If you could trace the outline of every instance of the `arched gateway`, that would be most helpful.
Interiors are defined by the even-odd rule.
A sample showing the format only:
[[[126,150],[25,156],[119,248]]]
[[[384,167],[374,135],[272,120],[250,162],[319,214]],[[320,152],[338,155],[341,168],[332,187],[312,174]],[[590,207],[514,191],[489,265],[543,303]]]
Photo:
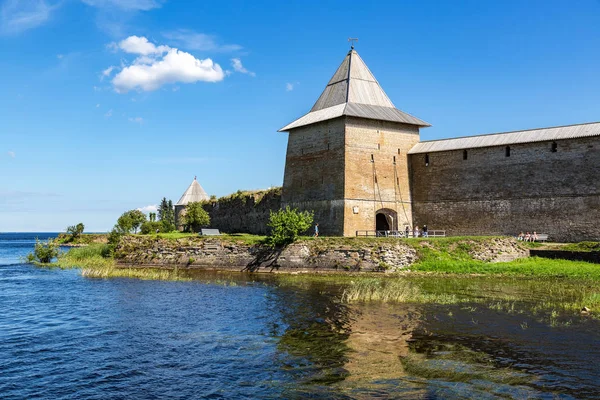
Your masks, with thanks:
[[[394,231],[398,230],[397,212],[391,209],[384,209],[386,208],[376,211],[375,220],[376,224],[375,229],[378,231]]]

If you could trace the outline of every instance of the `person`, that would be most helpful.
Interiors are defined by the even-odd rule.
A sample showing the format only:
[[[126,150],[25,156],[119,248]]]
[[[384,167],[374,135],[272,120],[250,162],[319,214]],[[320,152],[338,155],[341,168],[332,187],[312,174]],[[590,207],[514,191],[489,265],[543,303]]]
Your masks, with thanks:
[[[522,241],[524,240],[524,233],[521,231],[518,236],[517,239],[517,240]]]
[[[424,237],[428,237],[428,230],[427,225],[424,225],[422,229],[422,236]]]
[[[158,234],[160,230],[157,228],[156,230],[156,234]]]
[[[531,238],[531,236],[529,232],[527,232],[524,238],[525,243],[526,242],[529,242]]]
[[[317,224],[319,223],[315,224],[314,233],[314,237],[318,237],[319,235],[319,224]]]
[[[410,230],[408,224],[405,228],[405,237],[408,238],[409,236],[409,234]]]
[[[419,229],[418,225],[415,225],[414,230],[413,237],[415,237],[415,238],[419,236]]]
[[[536,231],[534,231],[531,237],[531,241],[534,242],[536,242],[538,240],[538,236]]]

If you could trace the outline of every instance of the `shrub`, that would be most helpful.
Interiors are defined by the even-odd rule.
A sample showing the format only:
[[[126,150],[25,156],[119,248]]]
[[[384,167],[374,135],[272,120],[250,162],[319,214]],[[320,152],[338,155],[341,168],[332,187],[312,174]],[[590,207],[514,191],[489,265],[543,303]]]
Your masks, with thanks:
[[[132,231],[137,232],[138,228],[146,221],[146,215],[139,210],[131,210],[122,214],[118,219],[117,224],[117,228],[123,233],[129,233]]]
[[[201,228],[206,227],[210,225],[210,218],[209,214],[205,211],[201,202],[192,202],[187,204],[185,208],[185,213],[182,213],[181,216],[182,222],[185,227],[187,231],[198,232]]]
[[[46,264],[51,263],[53,259],[59,255],[59,251],[58,246],[52,239],[48,239],[46,242],[40,241],[36,238],[36,241],[33,253],[30,253],[26,258],[27,262],[31,263],[36,262]]]
[[[66,232],[72,236],[72,239],[75,239],[82,235],[84,231],[84,224],[82,223],[78,223],[77,225],[69,226],[67,227]]]
[[[160,221],[146,221],[141,225],[140,232],[142,234],[150,234],[154,233],[158,230],[159,232],[163,230],[163,223]]]
[[[271,229],[271,233],[267,239],[268,243],[273,246],[283,246],[294,242],[300,234],[308,230],[312,225],[315,213],[307,211],[299,211],[288,206],[287,207],[276,212],[271,211],[268,225]]]

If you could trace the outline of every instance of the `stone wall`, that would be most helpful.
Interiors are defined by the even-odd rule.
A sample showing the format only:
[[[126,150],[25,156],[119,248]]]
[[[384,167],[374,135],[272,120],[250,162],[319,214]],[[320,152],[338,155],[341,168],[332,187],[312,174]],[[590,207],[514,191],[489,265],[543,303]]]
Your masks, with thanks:
[[[391,272],[406,269],[419,259],[416,248],[402,240],[394,239],[352,240],[336,238],[317,240],[298,241],[282,250],[273,250],[260,245],[252,245],[234,239],[189,237],[173,240],[154,237],[133,235],[122,238],[115,252],[115,258],[120,266],[137,267],[193,268],[202,269],[266,272],[278,271],[287,272],[357,272]],[[468,247],[472,258],[488,262],[507,261],[527,256],[528,252],[515,239],[501,238],[487,238],[476,241],[469,239],[451,244],[451,247],[463,244]],[[422,241],[419,246],[435,246],[435,242]]]
[[[280,209],[281,205],[281,188],[275,188],[267,190],[246,192],[238,192],[228,196],[218,199],[217,202],[206,204],[204,208],[209,213],[211,220],[211,227],[226,233],[247,233],[260,235],[264,235],[268,234],[268,223],[271,210],[275,211]]]
[[[354,236],[357,230],[376,230],[375,216],[378,210],[385,209],[389,219],[390,230],[403,230],[405,225],[412,226],[411,196],[409,182],[407,153],[419,140],[419,130],[418,126],[390,122],[348,117],[346,121],[345,141],[346,145],[345,158],[345,189],[344,193],[345,205],[343,235]]]
[[[315,222],[319,224],[321,235],[341,235],[343,231],[344,209],[344,153],[345,149],[344,136],[344,124],[345,118],[340,118],[321,122],[295,129],[289,132],[282,197],[282,205],[315,212]]]
[[[429,165],[425,165],[425,154],[415,154],[409,156],[413,203],[413,220],[418,225],[428,224],[429,229],[445,229],[448,235],[515,235],[522,230],[548,234],[551,241],[566,241],[599,240],[600,233],[600,138],[577,138],[557,141],[557,152],[551,152],[552,142],[544,142],[510,145],[510,157],[506,156],[505,146],[467,149],[467,160],[463,159],[463,150],[429,153]]]
[[[321,232],[325,235],[354,236],[357,230],[374,230],[376,210],[385,209],[394,217],[390,220],[390,229],[402,229],[405,224],[411,225],[411,211],[407,153],[419,140],[419,128],[411,125],[349,117],[340,117],[291,130],[289,134],[283,189],[283,204],[304,210],[313,210]]]
[[[122,239],[116,251],[117,265],[131,267],[154,267],[226,270],[261,272],[283,271],[288,272],[358,272],[380,272],[401,270],[412,264],[416,259],[416,251],[411,247],[401,242],[359,246],[343,245],[328,245],[320,241],[298,242],[291,245],[282,250],[274,250],[258,245],[254,245],[216,238],[202,238],[198,237],[173,240],[139,236],[127,236]]]

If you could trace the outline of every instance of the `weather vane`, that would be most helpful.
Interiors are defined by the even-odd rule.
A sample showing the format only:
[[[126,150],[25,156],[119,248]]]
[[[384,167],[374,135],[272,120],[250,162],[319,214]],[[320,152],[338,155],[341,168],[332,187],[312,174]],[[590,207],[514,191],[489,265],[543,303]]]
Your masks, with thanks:
[[[354,49],[354,42],[357,42],[358,40],[358,38],[354,38],[350,37],[348,38],[348,42],[351,42],[351,49]]]

